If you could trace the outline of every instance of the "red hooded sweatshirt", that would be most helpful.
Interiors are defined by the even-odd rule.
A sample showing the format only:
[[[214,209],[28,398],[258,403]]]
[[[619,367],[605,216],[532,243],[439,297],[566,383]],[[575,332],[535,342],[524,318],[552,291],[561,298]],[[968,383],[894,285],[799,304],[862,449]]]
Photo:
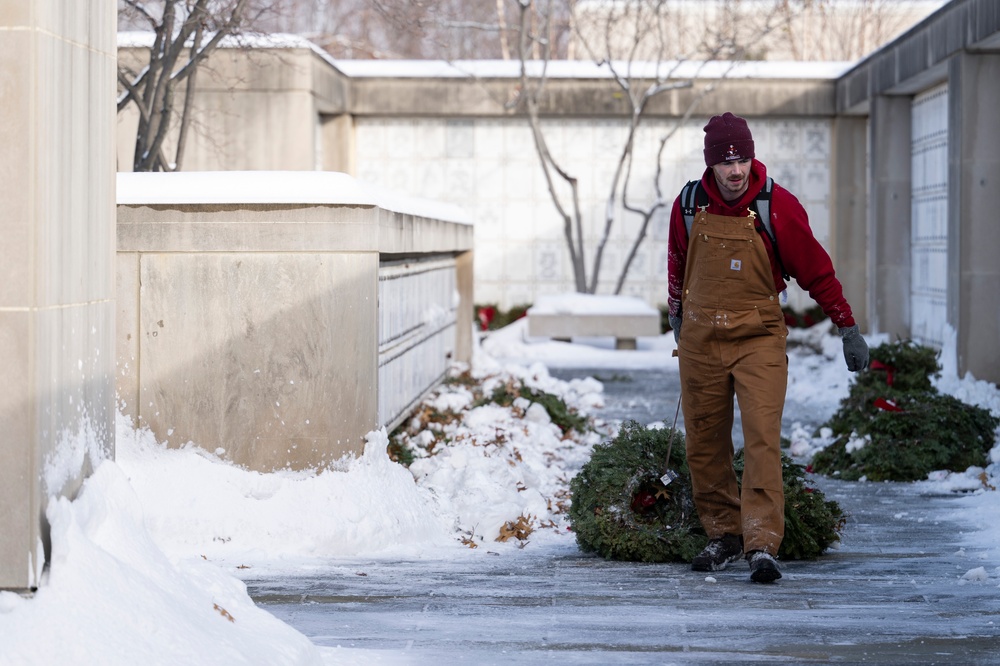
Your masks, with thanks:
[[[784,268],[823,310],[838,328],[853,326],[855,322],[851,308],[844,298],[842,285],[836,277],[832,262],[827,252],[813,236],[806,212],[796,197],[774,182],[770,205],[771,227],[779,249]],[[670,315],[678,316],[680,312],[688,247],[688,235],[679,196],[674,202],[671,214],[668,241],[668,303]],[[737,202],[726,202],[721,195],[711,167],[706,170],[701,181],[709,200],[708,212],[716,215],[744,217],[748,215],[750,206],[766,182],[766,166],[754,158],[751,167],[748,189]],[[776,291],[781,293],[787,286],[775,259],[773,246],[765,234],[761,234],[769,257]]]

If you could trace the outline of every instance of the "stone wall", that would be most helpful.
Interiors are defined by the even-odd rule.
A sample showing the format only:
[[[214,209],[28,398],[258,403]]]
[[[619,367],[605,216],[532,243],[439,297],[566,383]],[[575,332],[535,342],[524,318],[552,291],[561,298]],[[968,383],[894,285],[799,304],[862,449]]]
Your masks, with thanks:
[[[381,263],[398,256],[413,262],[450,256],[455,288],[445,294],[450,315],[450,345],[416,349],[413,362],[438,369],[452,360],[470,361],[472,326],[471,284],[468,272],[455,269],[456,258],[471,254],[472,230],[453,208],[381,198],[342,173],[206,172],[194,174],[119,174],[117,324],[118,391],[123,411],[138,425],[150,428],[158,440],[177,447],[191,442],[238,464],[261,471],[323,467],[349,453],[361,453],[365,434],[383,425],[379,411],[379,394],[398,390],[396,385],[379,386],[380,308],[378,285]],[[408,404],[440,378],[437,369],[423,386],[411,386],[402,404]]]
[[[539,295],[573,289],[561,222],[546,189],[526,118],[503,107],[518,85],[516,62],[432,63],[377,61],[331,62],[309,47],[253,50],[222,49],[211,57],[195,103],[201,120],[189,147],[187,169],[329,169],[346,171],[365,181],[411,195],[454,203],[468,211],[475,222],[479,260],[476,264],[476,301],[508,307],[531,303]],[[729,110],[750,118],[761,158],[775,178],[804,201],[817,236],[831,248],[831,131],[835,110],[835,73],[844,67],[827,63],[751,64],[735,69],[678,65],[677,77],[694,76],[694,86],[667,92],[651,101],[637,149],[631,193],[637,203],[648,205],[653,199],[654,154],[660,134],[672,130],[695,99],[710,85],[714,91],[700,100],[696,116],[682,125],[668,145],[660,186],[671,201],[686,180],[699,177],[704,168],[701,152],[704,124],[709,116]],[[546,96],[540,101],[547,139],[568,170],[580,180],[585,231],[591,254],[603,224],[605,200],[623,141],[628,108],[607,72],[585,62],[552,63]],[[624,292],[656,305],[665,302],[666,214],[656,217],[629,275]],[[636,219],[619,211],[601,269],[600,293],[611,292],[637,227]],[[122,171],[131,163],[128,116],[121,114],[119,156]],[[793,286],[790,303],[805,308],[812,302]],[[129,48],[121,56],[141,61],[141,49]]]
[[[0,588],[30,588],[38,585],[50,546],[45,511],[49,498],[74,495],[95,464],[114,452],[113,340],[114,320],[114,160],[115,4],[109,0],[81,0],[71,3],[50,0],[22,0],[0,3],[0,210],[0,271],[0,366],[3,370],[0,407]]]
[[[408,118],[369,118],[355,121],[358,178],[398,191],[451,202],[468,210],[475,221],[476,267],[476,302],[498,304],[503,308],[533,303],[540,295],[573,290],[572,271],[564,240],[562,222],[550,198],[528,126],[522,119]],[[798,197],[808,211],[816,237],[825,244],[830,240],[831,123],[829,119],[749,118],[758,157],[767,165],[769,174]],[[551,151],[570,174],[578,177],[586,240],[592,254],[604,226],[605,202],[626,129],[622,121],[595,119],[546,120],[544,127]],[[629,274],[624,292],[654,305],[666,303],[668,206],[656,216]],[[671,202],[686,181],[700,177],[704,170],[702,129],[708,118],[697,118],[685,123],[667,145],[661,189]],[[645,206],[654,200],[655,153],[660,135],[672,129],[673,121],[652,118],[640,133],[630,196]],[[603,261],[599,293],[611,293],[638,226],[638,218],[619,211]],[[793,288],[792,303],[804,306],[809,300]]]
[[[226,170],[345,170],[347,156],[336,147],[345,128],[331,122],[344,112],[347,93],[346,80],[304,39],[282,48],[222,48],[210,55],[198,72],[198,91],[193,100],[191,127],[182,168],[186,171]],[[133,103],[118,114],[117,162],[119,171],[132,171],[138,113]],[[134,69],[142,68],[147,51],[130,38],[118,57]],[[170,134],[163,147],[167,155],[175,155],[176,137]],[[177,92],[176,109],[183,107],[183,88]]]

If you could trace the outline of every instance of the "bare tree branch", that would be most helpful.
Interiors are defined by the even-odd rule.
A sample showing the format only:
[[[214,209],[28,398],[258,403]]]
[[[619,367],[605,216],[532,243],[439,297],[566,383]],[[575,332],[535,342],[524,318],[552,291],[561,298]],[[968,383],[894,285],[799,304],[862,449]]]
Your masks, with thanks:
[[[185,151],[187,134],[190,124],[192,103],[194,99],[198,68],[192,68],[187,76],[185,98],[181,116],[175,162],[173,166],[173,170],[181,170]],[[198,54],[198,48],[203,37],[204,21],[199,21],[192,40],[189,64],[194,61]],[[176,77],[179,82],[181,78],[178,73]]]
[[[550,197],[558,213],[563,220],[563,230],[568,248],[577,291],[586,290],[586,275],[578,180],[559,165],[549,150],[541,125],[538,109],[539,100],[545,88],[549,50],[544,49],[545,58],[538,76],[532,77],[528,74],[529,54],[538,42],[537,36],[531,26],[535,24],[531,16],[532,0],[519,0],[519,24],[518,54],[520,62],[520,85],[516,102],[525,107],[535,147],[540,160]],[[563,182],[570,187],[570,205],[564,204],[553,177],[553,172]]]
[[[269,5],[263,4],[255,16],[247,17],[246,12],[252,0],[161,0],[154,5],[160,10],[158,16],[150,7],[153,3],[143,3],[136,0],[120,0],[120,8],[153,27],[153,38],[146,66],[137,74],[120,64],[118,78],[121,90],[117,103],[119,112],[134,102],[139,113],[139,118],[133,162],[133,170],[176,170],[182,167],[197,87],[195,75],[198,69],[226,38],[237,36],[269,9]],[[175,132],[174,160],[170,161],[163,151],[168,139]],[[183,104],[176,108],[176,85],[186,83]]]
[[[614,224],[616,204],[620,201],[623,211],[640,216],[640,227],[630,244],[615,283],[614,293],[619,293],[624,286],[629,271],[647,234],[650,223],[658,211],[669,205],[671,200],[663,195],[660,181],[663,171],[663,157],[667,143],[680,127],[687,122],[704,97],[715,89],[715,84],[704,86],[690,101],[683,114],[660,139],[652,182],[653,200],[646,205],[637,205],[630,200],[629,192],[633,174],[635,140],[649,103],[663,93],[693,86],[693,81],[708,63],[721,60],[729,63],[720,76],[724,80],[743,58],[745,47],[728,30],[708,31],[712,39],[703,40],[700,48],[708,52],[709,57],[701,62],[690,79],[676,81],[675,76],[686,55],[667,60],[664,56],[669,45],[664,38],[663,26],[671,19],[664,12],[668,4],[667,0],[660,0],[643,9],[642,3],[630,3],[624,10],[633,12],[630,29],[635,41],[627,47],[627,59],[622,66],[609,57],[606,63],[615,81],[631,104],[629,131],[618,160],[605,208],[605,225],[595,253],[590,290],[596,291],[601,261]],[[654,42],[658,54],[655,77],[642,88],[637,85],[632,69],[635,58],[644,51],[640,47],[648,38]],[[759,35],[764,36],[776,27],[771,16],[766,16]],[[606,28],[604,33],[607,44],[614,32]],[[735,11],[738,0],[732,6],[723,5],[723,9]],[[777,25],[782,25],[783,17],[778,17]]]
[[[506,15],[504,9],[504,4],[503,0],[496,0],[496,8],[497,24],[500,30],[500,35],[501,53],[504,60],[510,60],[510,51],[507,33]]]
[[[138,16],[144,19],[149,25],[150,29],[155,29],[156,24],[156,20],[147,10],[144,3],[133,0],[123,0],[125,6],[135,13]]]

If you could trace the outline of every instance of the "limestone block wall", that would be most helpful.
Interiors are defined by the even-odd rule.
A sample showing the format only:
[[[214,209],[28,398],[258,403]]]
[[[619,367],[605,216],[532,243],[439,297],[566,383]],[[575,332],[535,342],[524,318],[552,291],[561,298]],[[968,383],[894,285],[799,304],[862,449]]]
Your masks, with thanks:
[[[837,114],[869,119],[867,137],[855,132],[853,153],[868,149],[869,171],[866,175],[869,197],[867,224],[868,263],[865,277],[870,330],[941,346],[945,355],[954,351],[959,377],[971,371],[977,379],[1000,382],[1000,361],[995,342],[1000,334],[1000,292],[995,288],[1000,274],[995,257],[1000,238],[994,212],[1000,204],[995,175],[1000,158],[1000,140],[994,110],[1000,97],[1000,14],[996,0],[952,0],[915,27],[861,61],[837,81]]]
[[[50,546],[45,511],[48,499],[62,495],[73,497],[94,465],[114,452],[113,351],[114,311],[114,164],[115,4],[109,0],[81,0],[71,3],[48,0],[0,2],[0,237],[0,364],[4,376],[0,388],[0,589],[37,587]]]
[[[276,48],[265,46],[247,48],[227,47],[216,50],[198,70],[198,90],[193,99],[191,128],[188,136],[182,170],[346,170],[345,157],[335,147],[346,128],[331,121],[343,112],[347,92],[345,78],[329,65],[310,43],[300,39]],[[132,171],[138,113],[133,103],[118,113],[118,171]],[[149,36],[142,34],[123,33],[119,58],[134,69],[141,69],[147,59]],[[175,154],[176,136],[169,134],[164,149],[169,156]],[[181,88],[175,108],[181,109],[184,97]]]
[[[186,170],[229,169],[332,169],[414,196],[447,201],[463,207],[477,222],[476,302],[510,306],[532,303],[538,296],[572,289],[571,269],[559,217],[548,195],[526,118],[510,114],[498,100],[508,100],[517,82],[514,63],[397,63],[378,61],[330,61],[307,43],[276,48],[221,49],[209,59],[195,103],[198,122],[187,148]],[[704,77],[692,88],[672,91],[651,102],[638,143],[631,198],[646,205],[652,200],[655,153],[660,135],[668,132],[708,82],[719,87],[698,106],[700,115],[683,125],[668,145],[661,185],[671,198],[686,181],[702,173],[702,129],[709,116],[731,109],[751,119],[760,157],[779,181],[790,189],[808,206],[817,236],[826,243],[831,227],[831,131],[834,115],[834,66],[825,63],[796,68],[795,63],[779,68],[754,68],[721,82],[719,73],[689,70],[677,75]],[[587,238],[591,254],[603,226],[605,199],[623,142],[628,111],[606,73],[580,62],[554,63],[542,107],[547,141],[563,165],[579,180]],[[656,306],[666,300],[666,211],[656,219],[630,272],[625,291]],[[638,226],[638,218],[616,211],[616,228],[604,256],[599,293],[611,292]],[[119,170],[130,169],[134,112],[120,113]],[[139,63],[143,56],[142,48],[123,39],[121,57]],[[791,304],[804,308],[812,302],[792,287]]]
[[[452,207],[395,200],[368,190],[346,175],[323,172],[206,172],[161,174],[119,174],[117,318],[118,395],[124,412],[173,447],[191,442],[245,467],[262,471],[321,467],[363,447],[365,434],[384,424],[379,413],[380,395],[393,393],[399,387],[380,383],[380,321],[387,306],[380,301],[379,278],[385,264],[401,257],[413,263],[449,257],[453,281],[464,285],[444,294],[451,316],[451,345],[418,348],[417,358],[432,369],[460,357],[457,338],[472,338],[471,284],[454,267],[458,258],[472,250],[472,229]],[[419,395],[441,376],[439,371],[429,374],[426,384],[404,389]],[[471,341],[462,340],[466,361]]]
[[[358,177],[394,190],[451,202],[469,211],[475,220],[476,266],[476,303],[497,303],[504,308],[533,303],[539,296],[573,290],[572,272],[563,234],[563,223],[551,201],[526,122],[520,118],[453,118],[363,117],[354,121]],[[831,120],[827,118],[749,118],[758,157],[768,166],[768,173],[797,196],[808,211],[815,236],[829,248],[831,228]],[[606,197],[626,129],[622,120],[562,118],[545,121],[544,130],[554,155],[579,181],[586,239],[591,255],[603,230]],[[624,291],[653,305],[666,303],[668,205],[655,219],[631,269]],[[699,178],[705,169],[703,155],[704,117],[689,120],[668,143],[661,186],[671,201],[687,180]],[[653,180],[658,137],[673,127],[673,120],[649,118],[639,138],[630,197],[646,204],[654,198]],[[618,212],[618,221],[604,256],[599,293],[610,293],[638,228],[639,218]],[[791,304],[802,307],[812,302],[794,286],[790,291]]]

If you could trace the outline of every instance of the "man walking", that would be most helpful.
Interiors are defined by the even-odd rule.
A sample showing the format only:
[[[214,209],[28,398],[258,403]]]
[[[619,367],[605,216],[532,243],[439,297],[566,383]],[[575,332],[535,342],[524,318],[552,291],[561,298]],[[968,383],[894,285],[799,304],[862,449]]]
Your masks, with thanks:
[[[700,181],[690,183],[673,204],[669,230],[669,319],[677,341],[688,460],[697,512],[710,541],[692,563],[693,571],[719,571],[746,554],[753,582],[770,583],[782,577],[775,560],[784,532],[784,502],[779,433],[787,383],[786,328],[779,298],[792,275],[840,330],[848,369],[855,372],[868,366],[868,347],[858,329],[828,254],[813,236],[805,209],[793,195],[767,177],[765,165],[754,159],[754,142],[746,120],[728,112],[712,118],[705,127],[704,154],[707,168]],[[742,413],[745,463],[741,493],[733,467],[734,394]]]

